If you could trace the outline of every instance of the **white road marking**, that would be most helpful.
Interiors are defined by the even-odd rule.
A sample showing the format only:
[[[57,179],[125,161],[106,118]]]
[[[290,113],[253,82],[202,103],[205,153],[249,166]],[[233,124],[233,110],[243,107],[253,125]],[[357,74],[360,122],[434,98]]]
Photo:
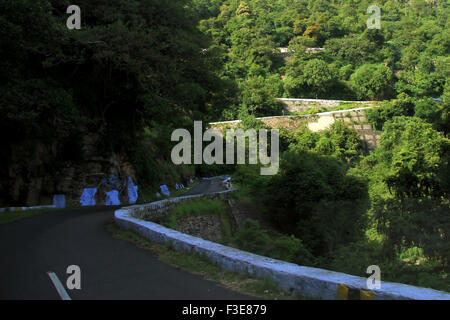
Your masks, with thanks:
[[[65,289],[63,285],[57,276],[54,272],[47,272],[58,293],[62,300],[72,300]]]

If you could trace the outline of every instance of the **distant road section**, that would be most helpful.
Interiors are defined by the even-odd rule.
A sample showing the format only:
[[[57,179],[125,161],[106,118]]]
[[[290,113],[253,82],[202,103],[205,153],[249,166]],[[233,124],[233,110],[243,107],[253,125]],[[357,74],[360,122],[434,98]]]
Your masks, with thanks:
[[[202,181],[187,192],[182,195],[191,195],[206,194],[218,192],[227,190],[226,189],[221,181],[225,180],[218,177],[213,179],[203,180]]]

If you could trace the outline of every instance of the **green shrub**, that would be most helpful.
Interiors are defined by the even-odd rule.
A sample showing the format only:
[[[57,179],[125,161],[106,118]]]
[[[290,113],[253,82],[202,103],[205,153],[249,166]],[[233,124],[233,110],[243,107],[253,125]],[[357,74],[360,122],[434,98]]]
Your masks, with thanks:
[[[442,114],[443,110],[439,106],[439,104],[435,102],[432,98],[425,98],[416,102],[414,109],[415,112],[415,116],[420,118],[424,120],[429,123],[433,124],[433,127],[439,131],[442,127]]]
[[[396,116],[414,116],[414,101],[410,98],[403,94],[400,99],[396,101],[384,101],[381,103],[379,108],[371,109],[366,111],[368,122],[372,125],[375,130],[383,130],[384,123]]]
[[[319,141],[321,137],[320,133],[313,132],[306,127],[307,126],[301,126],[294,134],[295,141],[293,141],[290,145],[290,149],[294,149],[298,150],[309,151],[313,150],[316,146],[317,142]]]
[[[329,255],[330,261],[327,265],[332,270],[365,277],[367,275],[366,271],[368,266],[373,265],[380,265],[382,261],[382,247],[380,243],[376,241],[369,241],[365,239],[359,240],[361,241],[354,242],[342,247]]]
[[[301,265],[313,265],[314,258],[309,251],[305,249],[303,245],[301,240],[292,235],[290,236],[283,235],[275,239],[272,244],[269,256],[273,258],[291,262]]]
[[[416,247],[407,248],[398,256],[389,257],[385,255],[385,251],[381,242],[368,240],[365,239],[341,248],[331,255],[328,263],[325,258],[321,265],[336,271],[364,277],[369,276],[366,272],[368,266],[373,265],[379,265],[381,272],[381,280],[431,288],[438,290],[450,291],[450,278],[448,278],[448,271],[445,271],[440,262],[435,260],[425,260],[421,250]]]
[[[369,123],[371,123],[376,130],[382,130],[385,123],[397,116],[413,116],[418,117],[433,125],[434,128],[438,130],[445,130],[444,117],[444,109],[431,98],[426,98],[418,100],[414,98],[412,98],[405,94],[400,94],[398,99],[393,101],[384,101],[381,103],[379,108],[372,109],[367,111],[367,118]]]
[[[250,219],[247,219],[244,223],[243,227],[235,234],[233,240],[239,249],[247,251],[280,260],[296,263],[300,265],[309,265],[313,264],[313,257],[309,251],[304,248],[301,240],[292,235],[290,236],[283,235],[279,236],[269,236],[266,230],[262,229],[258,221]]]
[[[240,189],[242,188],[247,190],[256,197],[259,193],[258,189],[263,189],[269,180],[268,176],[262,176],[260,170],[260,165],[237,165],[237,168],[233,175],[233,183],[237,183]]]
[[[260,198],[267,209],[267,213],[280,231],[286,234],[293,234],[301,238],[307,248],[317,254],[322,254],[329,250],[353,240],[359,236],[363,227],[366,200],[368,196],[366,184],[359,178],[347,176],[343,164],[332,157],[321,156],[317,154],[303,151],[291,151],[283,154],[278,174],[271,177],[264,189],[260,186],[258,190]],[[334,210],[339,206],[349,210]],[[358,232],[356,226],[361,227]]]
[[[267,249],[271,242],[270,238],[265,230],[261,229],[259,222],[251,219],[247,219],[244,223],[242,228],[235,234],[234,241],[239,249],[251,252],[257,254],[264,255],[267,253]]]
[[[378,224],[378,231],[387,238],[384,246],[399,251],[415,246],[422,249],[425,256],[430,259],[436,259],[440,260],[443,266],[447,266],[450,258],[450,205],[448,200],[432,199],[405,199],[401,201],[396,199],[378,201],[374,206],[374,211]]]
[[[354,129],[348,127],[345,123],[338,121],[332,125],[330,129],[323,132],[314,149],[314,150],[323,155],[328,155],[333,156],[343,161],[350,161],[362,152],[362,147],[359,133]]]
[[[356,69],[350,78],[351,85],[359,99],[377,99],[389,96],[389,90],[390,84],[393,78],[393,73],[391,69],[383,64],[379,63],[380,64],[365,64]]]

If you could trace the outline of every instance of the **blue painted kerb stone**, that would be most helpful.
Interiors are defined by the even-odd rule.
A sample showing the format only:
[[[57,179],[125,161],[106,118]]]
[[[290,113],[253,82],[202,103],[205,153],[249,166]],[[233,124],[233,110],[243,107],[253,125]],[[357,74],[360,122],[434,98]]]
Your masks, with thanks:
[[[65,208],[65,195],[61,194],[59,195],[54,195],[53,200],[53,205],[57,208]]]

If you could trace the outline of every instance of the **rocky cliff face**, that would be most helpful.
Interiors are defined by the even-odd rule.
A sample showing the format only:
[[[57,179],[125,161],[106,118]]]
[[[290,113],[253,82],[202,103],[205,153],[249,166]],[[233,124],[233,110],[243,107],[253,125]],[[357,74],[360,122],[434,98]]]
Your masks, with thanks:
[[[113,153],[105,156],[97,151],[97,145],[99,141],[99,135],[87,134],[79,139],[63,143],[59,140],[55,141],[28,140],[12,144],[2,159],[2,169],[0,175],[0,189],[2,193],[0,197],[0,207],[7,206],[27,206],[51,204],[54,194],[64,194],[66,198],[66,206],[79,206],[84,188],[97,188],[95,199],[98,205],[105,204],[106,192],[113,190],[118,190],[121,203],[128,203],[128,176],[136,183],[135,174],[132,166],[123,155]]]

